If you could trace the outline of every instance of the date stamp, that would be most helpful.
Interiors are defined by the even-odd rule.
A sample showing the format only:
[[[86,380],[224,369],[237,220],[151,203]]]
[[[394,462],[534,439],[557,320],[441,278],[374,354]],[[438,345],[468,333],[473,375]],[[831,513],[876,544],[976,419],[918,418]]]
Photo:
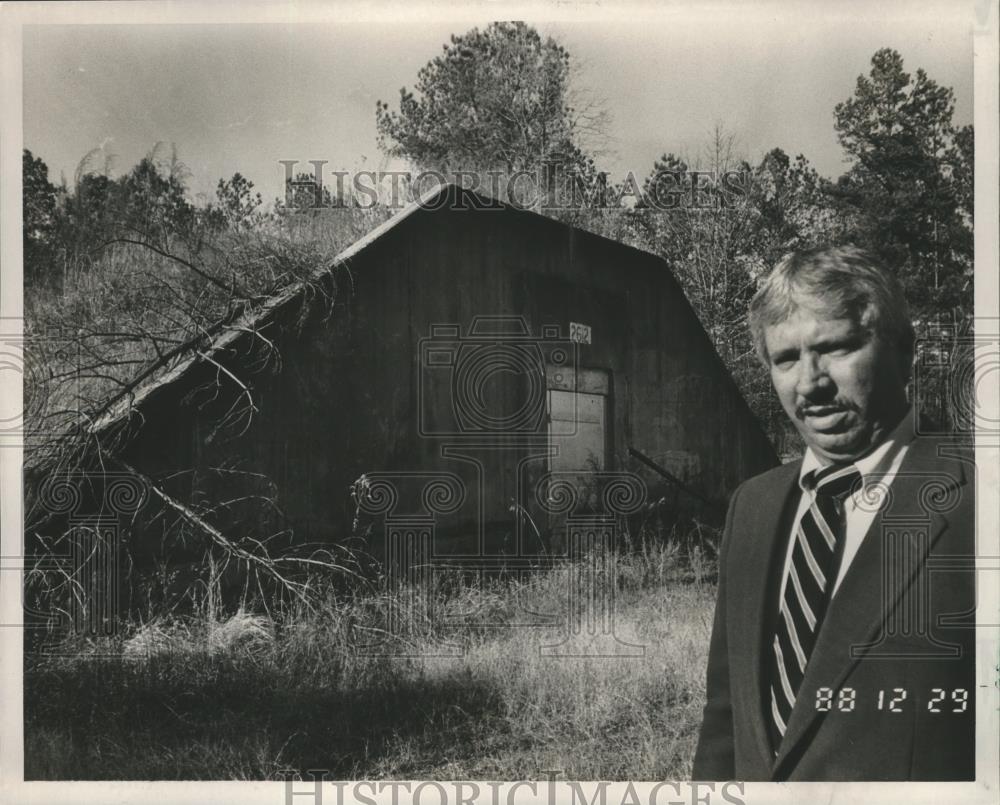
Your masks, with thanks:
[[[836,691],[829,687],[820,687],[816,690],[815,709],[820,712],[834,711],[848,713],[867,708],[888,713],[899,714],[907,712],[913,707],[923,707],[928,712],[935,714],[960,714],[969,712],[970,694],[967,688],[931,688],[926,697],[920,698],[916,693],[912,698],[908,689],[900,687],[889,689],[879,689],[859,698],[858,690],[852,687],[845,686]]]

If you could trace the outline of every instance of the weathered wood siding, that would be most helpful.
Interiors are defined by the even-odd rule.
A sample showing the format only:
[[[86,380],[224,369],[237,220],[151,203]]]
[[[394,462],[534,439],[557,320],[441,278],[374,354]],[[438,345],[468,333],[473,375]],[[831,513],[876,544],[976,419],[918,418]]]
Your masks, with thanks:
[[[212,378],[218,370],[207,366],[151,398],[129,456],[146,471],[160,479],[179,469],[200,469],[200,487],[222,493],[227,482],[210,467],[238,468],[267,476],[274,483],[281,512],[274,516],[274,528],[291,527],[300,540],[324,541],[342,538],[354,513],[347,487],[364,472],[455,472],[470,488],[467,502],[448,518],[453,535],[448,551],[475,551],[476,522],[490,523],[487,549],[497,549],[514,517],[508,508],[545,469],[540,461],[528,462],[520,479],[517,464],[533,453],[523,435],[477,450],[458,448],[482,462],[479,472],[471,462],[442,456],[442,448],[464,441],[420,434],[420,392],[423,388],[426,424],[441,426],[453,402],[446,372],[421,368],[420,343],[435,325],[456,324],[464,335],[478,316],[521,316],[536,337],[547,324],[557,326],[566,339],[571,320],[592,326],[593,343],[579,346],[579,367],[605,371],[611,382],[611,469],[634,471],[656,484],[660,480],[626,456],[629,445],[644,451],[707,496],[722,502],[742,480],[776,464],[776,456],[665,264],[653,256],[533,214],[510,209],[473,210],[461,209],[420,210],[382,235],[337,271],[338,300],[331,311],[315,299],[304,323],[298,321],[301,305],[293,305],[263,331],[280,345],[280,370],[248,374],[237,354],[226,364],[251,382],[257,410],[247,431],[237,438],[217,431],[216,422],[232,403],[233,384],[220,380],[226,393],[199,406],[183,399],[197,383]],[[516,405],[526,390],[516,382],[491,384],[487,397],[502,411]],[[416,507],[407,484],[401,481],[400,509]],[[191,492],[180,476],[170,483],[180,496]]]

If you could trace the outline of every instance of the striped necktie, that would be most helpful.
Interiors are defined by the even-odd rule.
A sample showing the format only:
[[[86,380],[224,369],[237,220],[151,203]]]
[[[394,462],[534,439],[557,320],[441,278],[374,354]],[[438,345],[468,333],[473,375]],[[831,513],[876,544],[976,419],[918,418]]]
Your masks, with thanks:
[[[797,524],[791,561],[780,604],[776,631],[770,646],[770,734],[775,754],[785,732],[806,667],[829,602],[839,567],[844,533],[843,501],[851,492],[862,476],[853,464],[831,466],[805,476],[803,482],[807,489],[815,488],[815,498]]]

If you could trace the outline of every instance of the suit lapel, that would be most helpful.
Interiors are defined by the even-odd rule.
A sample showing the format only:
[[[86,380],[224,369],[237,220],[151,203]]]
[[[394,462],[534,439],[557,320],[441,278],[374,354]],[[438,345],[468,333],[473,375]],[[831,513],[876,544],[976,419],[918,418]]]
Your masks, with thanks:
[[[921,504],[930,481],[941,491],[963,485],[965,479],[959,462],[949,462],[946,470],[937,454],[937,440],[917,440],[911,446],[890,489],[891,495],[874,519],[832,602],[814,648],[774,766],[775,772],[822,714],[815,706],[813,690],[822,686],[837,690],[850,671],[864,655],[866,646],[871,645],[881,634],[888,608],[896,604],[916,577],[927,554],[947,527],[947,518],[938,512],[927,515]],[[883,535],[905,523],[899,538],[907,540],[912,559],[895,589],[887,588],[883,573]],[[927,540],[917,538],[917,524],[926,528]]]
[[[749,502],[749,515],[738,524],[741,533],[732,542],[727,564],[727,575],[731,648],[731,683],[734,687],[733,700],[743,711],[734,715],[737,720],[750,725],[759,755],[758,761],[763,774],[769,770],[772,760],[761,691],[763,684],[762,649],[765,631],[772,622],[767,609],[776,572],[775,565],[785,541],[785,512],[797,499],[797,482],[801,461],[784,465],[775,471],[777,476],[766,497]]]

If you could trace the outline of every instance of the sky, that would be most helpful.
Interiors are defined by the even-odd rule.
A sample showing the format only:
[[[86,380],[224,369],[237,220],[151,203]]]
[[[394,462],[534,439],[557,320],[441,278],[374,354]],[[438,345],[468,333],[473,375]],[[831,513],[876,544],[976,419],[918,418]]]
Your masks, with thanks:
[[[190,171],[191,192],[211,194],[218,179],[243,172],[269,200],[282,192],[284,169],[278,160],[328,160],[328,169],[377,169],[385,162],[376,145],[375,100],[397,103],[401,86],[413,87],[419,69],[440,52],[450,35],[485,26],[508,8],[498,2],[459,12],[456,6],[427,6],[399,14],[324,14],[313,22],[261,24],[35,25],[23,29],[23,145],[47,162],[53,182],[63,173],[71,181],[80,159],[91,149],[102,147],[118,173],[127,171],[159,142],[173,143]],[[882,46],[898,49],[909,72],[922,67],[932,79],[955,90],[955,123],[971,123],[973,91],[972,13],[966,3],[765,3],[737,5],[708,3],[542,5],[524,19],[566,46],[576,66],[573,81],[578,95],[596,102],[609,113],[597,165],[619,179],[629,169],[642,178],[665,151],[694,157],[707,143],[717,123],[735,137],[739,154],[755,161],[774,146],[807,157],[821,173],[833,179],[847,168],[833,128],[833,108],[852,95],[858,75],[868,72],[872,55]]]

